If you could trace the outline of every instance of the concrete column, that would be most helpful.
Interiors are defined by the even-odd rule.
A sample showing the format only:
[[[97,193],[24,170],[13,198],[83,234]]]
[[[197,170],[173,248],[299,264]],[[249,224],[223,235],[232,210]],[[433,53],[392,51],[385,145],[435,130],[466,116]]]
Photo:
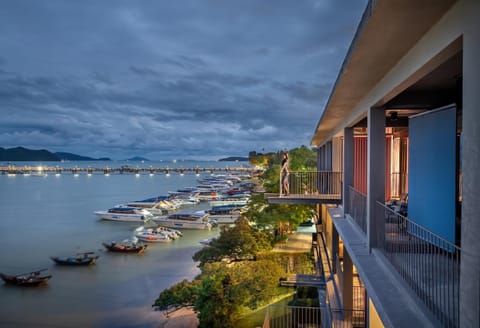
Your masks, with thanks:
[[[480,56],[480,22],[477,17],[480,10],[480,2],[472,1],[468,4],[471,8],[465,18],[467,27],[463,36],[463,114],[462,123],[463,127],[461,139],[462,147],[461,159],[462,165],[462,206],[461,229],[461,246],[462,250],[461,259],[460,284],[460,327],[478,327],[480,320],[480,243],[478,239],[480,235],[480,173],[479,169],[480,155],[480,68],[478,60]]]
[[[343,257],[343,308],[347,310],[353,310],[353,263],[347,251],[344,248]]]
[[[354,180],[354,128],[344,128],[344,147],[343,166],[344,170],[343,175],[343,197],[342,201],[343,203],[344,213],[349,213],[350,210],[348,206],[349,202],[348,197],[348,187],[353,186]]]
[[[321,169],[321,167],[322,147],[318,147],[317,150],[317,170],[320,171]]]
[[[325,145],[325,149],[326,151],[325,156],[325,160],[324,167],[326,171],[331,171],[332,169],[333,156],[332,155],[332,141],[328,141]]]
[[[332,226],[332,248],[331,252],[332,256],[332,274],[338,273],[337,272],[337,257],[339,257],[339,236],[337,231],[333,223],[334,222],[331,222]]]
[[[368,112],[368,142],[367,165],[367,236],[369,249],[379,247],[385,230],[383,217],[375,215],[376,201],[384,202],[385,194],[385,112],[383,108],[370,108]]]

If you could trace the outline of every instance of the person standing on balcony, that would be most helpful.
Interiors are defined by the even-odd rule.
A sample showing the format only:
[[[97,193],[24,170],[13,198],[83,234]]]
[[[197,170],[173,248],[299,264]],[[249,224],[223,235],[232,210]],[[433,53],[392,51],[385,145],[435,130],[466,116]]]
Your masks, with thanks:
[[[288,153],[286,152],[284,153],[283,154],[283,158],[281,164],[281,174],[282,192],[282,196],[283,194],[287,196],[289,195],[289,183],[288,179],[289,175],[288,165],[289,165]]]

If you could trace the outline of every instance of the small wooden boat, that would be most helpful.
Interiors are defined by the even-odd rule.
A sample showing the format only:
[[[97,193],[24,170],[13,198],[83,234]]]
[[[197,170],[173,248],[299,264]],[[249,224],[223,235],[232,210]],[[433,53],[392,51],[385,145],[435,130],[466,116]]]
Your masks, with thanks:
[[[113,241],[110,244],[104,243],[103,244],[104,247],[110,251],[114,252],[129,253],[143,253],[147,247],[147,245],[140,244],[134,243],[130,243],[124,244]]]
[[[70,265],[74,266],[87,265],[95,264],[96,260],[100,257],[92,252],[86,252],[84,253],[78,253],[77,256],[70,257],[58,256],[54,256],[50,257],[52,260],[58,264],[63,265]]]
[[[42,270],[16,275],[9,275],[0,273],[0,277],[4,280],[5,283],[13,285],[31,287],[35,287],[45,285],[47,284],[52,275],[42,275],[41,272],[47,270],[42,268]]]

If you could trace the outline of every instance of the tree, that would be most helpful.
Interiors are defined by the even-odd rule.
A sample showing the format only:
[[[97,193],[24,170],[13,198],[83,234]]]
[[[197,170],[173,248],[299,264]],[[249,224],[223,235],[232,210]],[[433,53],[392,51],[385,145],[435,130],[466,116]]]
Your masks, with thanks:
[[[244,216],[254,223],[261,229],[277,229],[278,235],[282,235],[288,231],[293,230],[301,223],[311,218],[314,212],[314,205],[284,204],[278,204],[276,205],[268,204],[262,195],[257,195],[250,198],[248,208]]]
[[[201,266],[208,262],[217,262],[225,259],[230,262],[235,261],[254,260],[258,252],[273,248],[272,247],[270,235],[256,230],[250,226],[247,220],[238,220],[235,226],[231,227],[226,226],[222,226],[219,237],[211,242],[209,246],[202,249],[193,255],[193,259],[200,262],[200,266]]]
[[[195,280],[191,282],[187,280],[183,280],[170,288],[163,290],[152,306],[159,310],[168,312],[168,310],[187,306],[191,306],[195,303],[197,296],[197,289],[199,281]]]
[[[296,171],[301,171],[316,170],[316,153],[305,146],[303,144],[301,147],[293,149],[289,151],[289,166],[291,170]]]
[[[241,298],[237,295],[235,285],[232,281],[229,271],[224,265],[215,264],[209,266],[202,275],[202,279],[198,289],[198,295],[194,307],[199,319],[200,327],[208,328],[223,327],[228,328],[233,327],[236,319]]]

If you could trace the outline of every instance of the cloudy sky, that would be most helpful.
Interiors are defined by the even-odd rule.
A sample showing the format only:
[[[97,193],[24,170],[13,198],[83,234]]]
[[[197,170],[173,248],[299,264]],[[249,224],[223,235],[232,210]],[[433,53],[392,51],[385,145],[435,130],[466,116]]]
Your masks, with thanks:
[[[55,151],[67,151],[86,156],[119,159],[142,156],[152,159],[215,159],[226,156],[246,156],[249,151],[275,151],[309,144],[310,140],[366,5],[367,0],[124,0],[1,0],[0,9],[0,147],[8,148],[18,146]]]

